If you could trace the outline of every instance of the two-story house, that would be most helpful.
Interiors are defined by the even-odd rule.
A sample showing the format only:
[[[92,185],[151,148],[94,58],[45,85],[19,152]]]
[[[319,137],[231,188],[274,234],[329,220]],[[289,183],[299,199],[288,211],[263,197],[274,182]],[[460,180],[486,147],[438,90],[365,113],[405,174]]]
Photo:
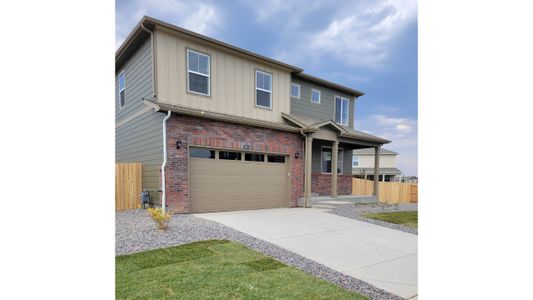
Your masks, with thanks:
[[[351,194],[351,164],[352,150],[371,147],[379,151],[388,140],[353,130],[353,117],[355,102],[362,92],[305,74],[302,69],[222,42],[149,17],[143,17],[116,52],[116,162],[143,162],[143,187],[150,191],[155,202],[177,212],[198,212],[297,206],[300,199],[307,206],[312,193],[335,196]]]
[[[373,180],[374,178],[374,163],[375,150],[372,148],[364,148],[364,149],[353,150],[352,161],[352,171],[353,177],[364,179]],[[398,153],[387,149],[382,148],[380,152],[380,163],[378,180],[389,182],[395,178],[403,173],[396,167],[396,162]]]

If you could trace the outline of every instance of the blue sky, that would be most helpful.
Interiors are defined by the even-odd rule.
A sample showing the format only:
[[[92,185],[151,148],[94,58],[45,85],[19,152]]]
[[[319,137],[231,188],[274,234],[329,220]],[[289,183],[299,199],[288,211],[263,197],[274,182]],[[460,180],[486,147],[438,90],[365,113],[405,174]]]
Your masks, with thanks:
[[[116,46],[118,47],[144,14],[223,41],[303,68],[308,73],[362,91],[366,94],[357,100],[355,118],[356,129],[384,137],[393,141],[384,148],[399,152],[397,166],[407,175],[417,175],[417,89],[417,43],[417,2],[412,0],[317,0],[313,1],[297,0],[265,0],[259,1],[231,0],[222,1],[160,0],[117,0],[116,5]]]

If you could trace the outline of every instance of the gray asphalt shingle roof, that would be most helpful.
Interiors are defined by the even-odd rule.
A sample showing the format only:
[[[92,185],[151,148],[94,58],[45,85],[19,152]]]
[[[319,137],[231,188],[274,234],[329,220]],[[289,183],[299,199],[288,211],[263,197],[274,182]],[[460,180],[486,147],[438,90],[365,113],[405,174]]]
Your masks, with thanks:
[[[341,129],[341,136],[355,139],[359,139],[371,141],[384,144],[385,143],[389,143],[390,141],[383,138],[359,131],[338,124],[331,119],[321,119],[317,118],[294,113],[289,114],[283,114],[283,116],[292,122],[296,124],[304,129],[317,129],[323,125],[330,124]]]
[[[365,148],[361,149],[353,150],[353,154],[372,154],[372,156],[375,152],[374,148]],[[398,154],[398,153],[381,147],[380,154],[394,154],[394,155]]]

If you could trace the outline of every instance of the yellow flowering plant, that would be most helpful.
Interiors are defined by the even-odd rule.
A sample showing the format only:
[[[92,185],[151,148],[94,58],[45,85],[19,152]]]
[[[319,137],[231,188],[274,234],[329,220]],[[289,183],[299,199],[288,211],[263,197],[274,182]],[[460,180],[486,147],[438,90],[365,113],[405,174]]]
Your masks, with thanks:
[[[154,221],[159,226],[157,227],[161,230],[166,230],[168,227],[169,222],[172,215],[171,213],[165,213],[159,208],[148,208],[148,212]]]

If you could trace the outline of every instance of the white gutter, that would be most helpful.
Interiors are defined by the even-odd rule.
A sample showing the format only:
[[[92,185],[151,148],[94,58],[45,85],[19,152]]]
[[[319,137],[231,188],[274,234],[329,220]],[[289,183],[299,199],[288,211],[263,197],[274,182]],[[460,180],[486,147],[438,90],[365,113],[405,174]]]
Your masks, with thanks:
[[[167,152],[166,123],[168,119],[169,119],[171,115],[171,111],[169,110],[166,117],[163,120],[163,145],[164,157],[163,162],[161,167],[162,189],[162,210],[164,214],[166,211],[166,184],[165,173],[165,169],[167,162]]]

